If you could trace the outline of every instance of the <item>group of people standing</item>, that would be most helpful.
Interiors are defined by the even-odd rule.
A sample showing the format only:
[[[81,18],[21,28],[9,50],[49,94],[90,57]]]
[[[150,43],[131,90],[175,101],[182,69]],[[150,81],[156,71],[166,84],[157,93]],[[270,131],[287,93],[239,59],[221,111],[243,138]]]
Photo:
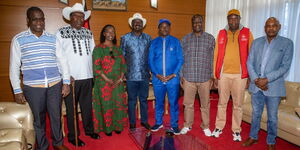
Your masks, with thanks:
[[[226,123],[226,107],[231,94],[233,102],[232,127],[234,141],[242,141],[241,135],[242,105],[245,89],[250,85],[249,90],[252,94],[253,115],[249,137],[242,146],[250,146],[257,142],[261,115],[265,102],[268,110],[268,132],[267,143],[269,149],[275,149],[275,140],[277,133],[277,113],[280,97],[285,95],[285,91],[279,89],[284,89],[284,75],[289,69],[293,53],[293,42],[286,38],[279,36],[280,25],[278,20],[272,17],[267,20],[265,26],[266,36],[254,40],[250,30],[240,24],[240,12],[235,9],[229,11],[227,15],[228,25],[218,33],[217,40],[210,34],[203,31],[204,20],[202,16],[197,14],[192,16],[192,32],[183,37],[181,41],[175,37],[170,35],[171,22],[167,19],[160,19],[158,25],[159,36],[152,40],[150,36],[142,31],[147,23],[140,13],[135,13],[128,21],[132,31],[121,37],[120,46],[117,46],[116,28],[109,24],[103,27],[100,36],[100,43],[95,46],[93,35],[90,30],[82,27],[84,21],[90,17],[91,11],[84,11],[82,4],[77,3],[72,7],[63,8],[63,17],[70,21],[70,25],[60,28],[55,36],[45,31],[45,20],[43,11],[37,7],[32,7],[27,10],[27,21],[29,29],[16,35],[12,40],[10,62],[10,77],[17,104],[28,102],[34,116],[34,127],[37,139],[37,149],[47,149],[49,145],[45,135],[45,122],[46,112],[49,113],[54,150],[69,149],[64,146],[61,125],[61,97],[64,97],[67,113],[68,141],[74,145],[85,146],[84,142],[78,138],[79,134],[78,121],[74,123],[74,111],[77,112],[77,106],[79,102],[85,134],[96,140],[101,137],[96,133],[103,132],[108,136],[112,136],[113,132],[119,135],[127,124],[127,115],[129,118],[130,130],[134,130],[136,126],[136,110],[137,98],[140,102],[141,109],[141,126],[153,131],[157,131],[163,127],[164,101],[167,93],[170,105],[171,125],[171,130],[175,135],[184,134],[192,130],[194,119],[194,106],[195,94],[198,93],[200,98],[203,133],[207,136],[219,137]],[[210,90],[213,85],[218,87],[219,98],[215,129],[211,133],[210,126]],[[147,101],[150,79],[151,75],[156,103],[155,104],[155,124],[151,127],[148,122],[148,106]],[[178,125],[179,107],[178,101],[180,85],[184,91],[184,124],[181,130]],[[21,87],[20,70],[23,74],[23,91]],[[126,78],[126,91],[124,81]]]

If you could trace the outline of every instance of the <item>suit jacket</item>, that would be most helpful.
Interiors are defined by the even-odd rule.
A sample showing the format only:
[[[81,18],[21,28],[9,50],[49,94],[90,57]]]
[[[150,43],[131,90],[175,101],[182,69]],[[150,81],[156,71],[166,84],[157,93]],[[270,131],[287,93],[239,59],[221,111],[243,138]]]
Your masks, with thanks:
[[[293,42],[289,39],[278,35],[278,36],[273,39],[272,42],[269,55],[264,72],[264,76],[261,76],[261,66],[263,58],[263,53],[265,42],[268,42],[266,36],[261,37],[255,40],[252,44],[249,56],[247,62],[247,66],[249,74],[251,81],[249,89],[250,92],[255,93],[261,90],[255,85],[254,80],[260,78],[266,77],[269,81],[268,86],[268,91],[263,91],[264,95],[269,96],[285,96],[286,94],[284,76],[288,71],[291,65],[292,60],[293,56]]]

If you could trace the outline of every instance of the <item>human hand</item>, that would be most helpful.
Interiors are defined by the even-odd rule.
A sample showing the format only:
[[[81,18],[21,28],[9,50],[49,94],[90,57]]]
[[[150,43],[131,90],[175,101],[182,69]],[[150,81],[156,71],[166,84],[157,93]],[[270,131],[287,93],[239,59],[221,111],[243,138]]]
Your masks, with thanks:
[[[176,74],[172,74],[166,77],[165,78],[165,82],[166,82],[170,80],[175,77],[176,77]]]
[[[213,82],[213,85],[212,85],[214,89],[218,89],[218,79],[216,78],[212,78]]]
[[[71,75],[70,79],[71,85],[73,85],[74,87],[75,81],[75,80]]]
[[[104,80],[112,86],[114,83],[115,82],[111,79],[108,78]]]
[[[25,104],[27,100],[26,99],[23,93],[19,93],[14,95],[15,97],[15,99],[16,103],[21,104]]]
[[[245,89],[248,89],[251,81],[250,80],[248,77]]]
[[[70,91],[70,86],[67,84],[63,84],[62,89],[62,93],[61,91],[62,97],[65,97],[69,95]]]
[[[257,78],[255,81],[256,86],[265,91],[268,90],[268,79],[266,78]]]
[[[167,82],[165,80],[165,77],[161,76],[163,75],[157,74],[156,77],[163,82]]]
[[[263,86],[259,88],[263,90],[263,91],[267,91],[268,90],[268,86]]]
[[[122,82],[123,82],[122,78],[119,79],[115,81],[114,82],[112,86],[115,87],[121,83]]]
[[[180,85],[184,91],[184,78],[182,76],[180,79]]]

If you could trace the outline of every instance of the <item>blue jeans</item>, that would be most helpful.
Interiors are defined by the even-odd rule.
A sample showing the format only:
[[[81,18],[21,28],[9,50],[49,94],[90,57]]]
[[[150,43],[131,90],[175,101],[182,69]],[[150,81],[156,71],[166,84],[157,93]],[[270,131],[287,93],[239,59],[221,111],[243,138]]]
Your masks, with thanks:
[[[275,144],[276,142],[275,137],[276,139],[277,134],[278,114],[278,108],[280,101],[280,97],[265,96],[262,91],[258,91],[257,93],[253,93],[252,96],[252,110],[253,110],[252,114],[252,118],[250,134],[249,136],[253,139],[258,139],[258,133],[260,129],[260,125],[262,113],[264,108],[264,104],[266,104],[268,121],[267,119],[267,141],[266,139],[267,144]]]
[[[159,125],[163,124],[164,105],[166,93],[167,93],[170,106],[171,123],[171,127],[178,127],[178,123],[179,107],[178,103],[179,91],[179,84],[170,84],[166,83],[168,84],[157,84],[159,85],[153,84],[155,98],[156,103],[155,104],[155,118],[156,122],[155,124]]]
[[[136,108],[137,98],[139,99],[140,105],[141,122],[144,123],[148,123],[148,103],[147,99],[149,90],[149,80],[144,80],[142,81],[127,81],[126,86],[127,86],[128,100],[128,110],[129,120],[130,124],[135,124],[136,122]]]

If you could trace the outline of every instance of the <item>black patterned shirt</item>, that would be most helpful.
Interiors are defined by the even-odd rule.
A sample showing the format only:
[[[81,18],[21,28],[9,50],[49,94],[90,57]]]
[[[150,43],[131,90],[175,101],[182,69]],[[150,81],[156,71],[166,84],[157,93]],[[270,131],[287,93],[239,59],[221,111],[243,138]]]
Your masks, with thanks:
[[[93,78],[92,59],[92,53],[95,46],[93,35],[91,31],[83,27],[82,28],[78,30],[69,25],[59,29],[56,35],[56,36],[62,47],[65,54],[65,58],[67,58],[68,65],[70,73],[71,76],[76,80],[80,80]]]

